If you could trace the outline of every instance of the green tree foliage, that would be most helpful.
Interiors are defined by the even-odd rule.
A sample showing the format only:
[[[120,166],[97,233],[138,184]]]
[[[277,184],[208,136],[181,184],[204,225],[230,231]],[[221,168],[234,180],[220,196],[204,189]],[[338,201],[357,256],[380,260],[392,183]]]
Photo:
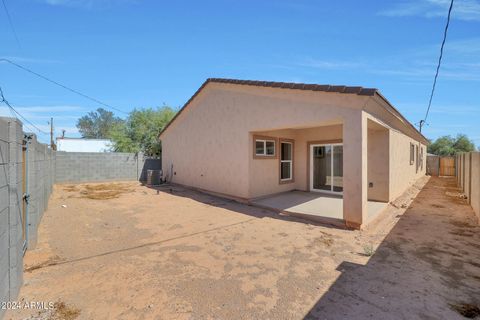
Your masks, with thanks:
[[[105,139],[110,138],[110,132],[111,128],[119,124],[123,124],[123,120],[117,117],[115,117],[113,113],[102,108],[99,108],[95,111],[89,112],[88,114],[78,119],[76,126],[84,138],[97,139]]]
[[[475,146],[473,142],[464,134],[459,134],[455,137],[445,136],[440,137],[428,146],[428,152],[438,155],[445,156],[454,155],[460,152],[470,152],[475,150]]]
[[[111,138],[113,143],[114,150],[118,152],[143,152],[148,155],[159,155],[161,152],[161,145],[158,136],[160,132],[169,122],[175,116],[175,111],[171,108],[167,106],[156,108],[134,109],[129,115],[125,122],[115,125],[111,131]]]

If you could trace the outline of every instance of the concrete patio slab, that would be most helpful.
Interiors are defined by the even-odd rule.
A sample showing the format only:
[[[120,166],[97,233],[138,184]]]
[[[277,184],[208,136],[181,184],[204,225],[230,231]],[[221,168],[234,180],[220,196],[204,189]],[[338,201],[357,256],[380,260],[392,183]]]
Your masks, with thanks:
[[[321,222],[337,225],[344,225],[343,220],[343,200],[342,196],[314,192],[292,191],[263,198],[252,202],[256,206],[273,210],[282,213]],[[388,203],[372,201],[368,201],[368,217],[369,221],[373,220],[377,215],[387,207]]]

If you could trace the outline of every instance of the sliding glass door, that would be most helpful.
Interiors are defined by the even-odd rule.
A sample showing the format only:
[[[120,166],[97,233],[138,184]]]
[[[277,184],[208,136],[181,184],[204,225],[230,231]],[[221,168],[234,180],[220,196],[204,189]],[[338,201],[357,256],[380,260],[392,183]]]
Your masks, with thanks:
[[[341,194],[343,191],[343,144],[314,144],[310,146],[310,189],[313,191],[336,193]]]

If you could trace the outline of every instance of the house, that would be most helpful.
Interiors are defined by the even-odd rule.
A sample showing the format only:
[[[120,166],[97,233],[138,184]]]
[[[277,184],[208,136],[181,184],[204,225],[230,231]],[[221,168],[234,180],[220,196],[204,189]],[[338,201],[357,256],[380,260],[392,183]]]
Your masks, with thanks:
[[[76,152],[111,152],[112,144],[111,140],[105,139],[95,139],[77,138],[57,137],[56,140],[57,151]]]
[[[395,199],[425,173],[425,159],[427,139],[408,122],[377,89],[357,87],[208,78],[159,135],[162,143],[162,165],[168,181],[245,202],[262,204],[289,213],[300,212],[331,218],[353,228],[361,228],[373,220],[389,202]]]

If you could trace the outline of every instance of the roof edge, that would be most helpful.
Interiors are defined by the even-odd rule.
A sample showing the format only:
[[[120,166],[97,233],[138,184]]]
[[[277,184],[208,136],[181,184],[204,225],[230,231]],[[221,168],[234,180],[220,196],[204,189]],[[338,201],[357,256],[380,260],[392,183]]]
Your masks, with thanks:
[[[241,85],[245,85],[261,87],[281,88],[286,89],[328,92],[333,93],[356,94],[362,96],[374,96],[378,93],[378,89],[374,88],[366,88],[359,86],[330,85],[310,84],[302,83],[284,82],[249,80],[245,80],[222,78],[208,78],[203,83],[191,97],[182,107],[171,120],[162,130],[158,135],[158,139],[163,134],[183,111],[203,89],[209,82]]]
[[[430,142],[415,126],[402,115],[398,109],[396,109],[390,101],[377,90],[375,96],[377,96],[387,104],[396,114],[403,121],[411,128],[422,138],[423,138],[425,143],[428,145]]]

